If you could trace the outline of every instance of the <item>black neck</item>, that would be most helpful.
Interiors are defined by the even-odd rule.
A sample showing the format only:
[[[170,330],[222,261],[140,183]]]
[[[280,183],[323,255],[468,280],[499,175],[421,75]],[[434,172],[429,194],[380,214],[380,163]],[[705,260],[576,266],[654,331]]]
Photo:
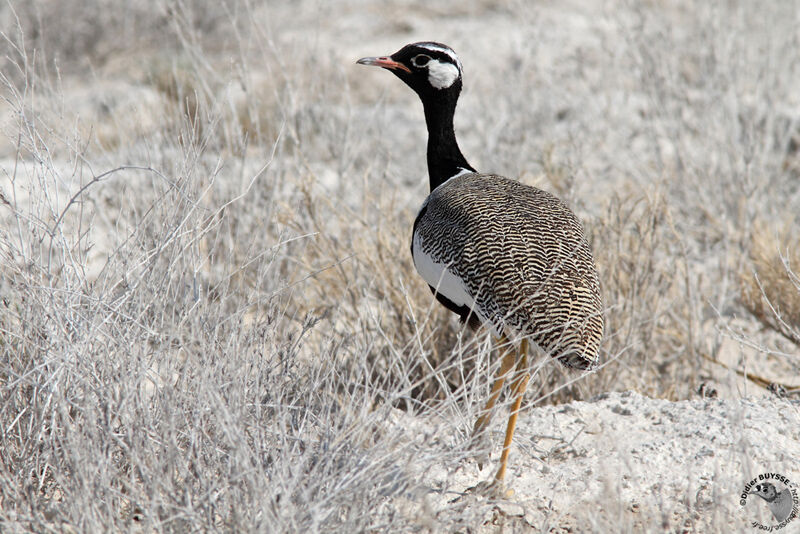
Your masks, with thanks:
[[[475,172],[462,154],[458,146],[454,131],[453,120],[456,104],[456,99],[442,99],[437,101],[423,100],[423,104],[428,132],[427,159],[431,192],[462,169],[466,169]]]

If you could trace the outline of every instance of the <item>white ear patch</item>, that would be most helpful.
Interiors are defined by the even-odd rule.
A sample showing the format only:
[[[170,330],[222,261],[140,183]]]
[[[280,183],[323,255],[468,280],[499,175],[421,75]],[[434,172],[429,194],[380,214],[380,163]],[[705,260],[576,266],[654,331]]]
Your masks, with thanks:
[[[437,89],[442,89],[450,87],[455,82],[459,75],[459,71],[457,67],[451,63],[447,62],[442,62],[438,60],[431,60],[428,64],[428,79],[430,84]]]

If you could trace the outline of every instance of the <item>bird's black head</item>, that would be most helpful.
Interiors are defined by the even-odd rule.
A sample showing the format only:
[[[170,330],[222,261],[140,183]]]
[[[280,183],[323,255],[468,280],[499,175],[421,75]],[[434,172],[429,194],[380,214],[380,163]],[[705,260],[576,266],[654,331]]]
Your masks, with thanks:
[[[390,56],[376,57],[367,57],[357,60],[359,64],[378,66],[388,69],[415,91],[424,101],[430,98],[457,98],[462,86],[462,69],[460,60],[453,50],[448,46],[434,42],[420,42],[407,45]]]
[[[776,499],[777,493],[776,487],[772,483],[766,482],[767,483],[758,484],[751,492],[757,495],[770,502]]]

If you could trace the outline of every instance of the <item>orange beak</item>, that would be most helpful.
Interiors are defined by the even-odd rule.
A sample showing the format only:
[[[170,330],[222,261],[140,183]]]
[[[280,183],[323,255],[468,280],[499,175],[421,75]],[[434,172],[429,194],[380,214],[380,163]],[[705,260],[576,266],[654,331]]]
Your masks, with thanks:
[[[371,66],[377,66],[392,70],[402,70],[406,72],[411,73],[410,69],[404,65],[391,59],[390,57],[367,57],[359,59],[356,63]]]

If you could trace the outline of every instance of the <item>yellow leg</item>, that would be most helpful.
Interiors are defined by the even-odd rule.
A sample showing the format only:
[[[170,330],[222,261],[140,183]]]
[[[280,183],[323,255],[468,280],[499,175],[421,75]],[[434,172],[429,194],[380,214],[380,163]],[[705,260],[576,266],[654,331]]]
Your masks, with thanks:
[[[490,397],[484,409],[476,421],[472,433],[473,437],[480,433],[487,425],[491,417],[493,408],[500,394],[501,389],[508,374],[514,364],[515,359],[515,355],[510,344],[505,336],[501,336],[497,342],[503,357],[500,368],[497,374],[497,377],[493,385]]]
[[[499,469],[495,477],[498,482],[504,479],[513,436],[517,419],[521,404],[530,376],[527,370],[527,341],[523,340],[520,347],[520,357],[517,362],[514,380],[511,387],[514,400],[510,417],[509,416]]]

